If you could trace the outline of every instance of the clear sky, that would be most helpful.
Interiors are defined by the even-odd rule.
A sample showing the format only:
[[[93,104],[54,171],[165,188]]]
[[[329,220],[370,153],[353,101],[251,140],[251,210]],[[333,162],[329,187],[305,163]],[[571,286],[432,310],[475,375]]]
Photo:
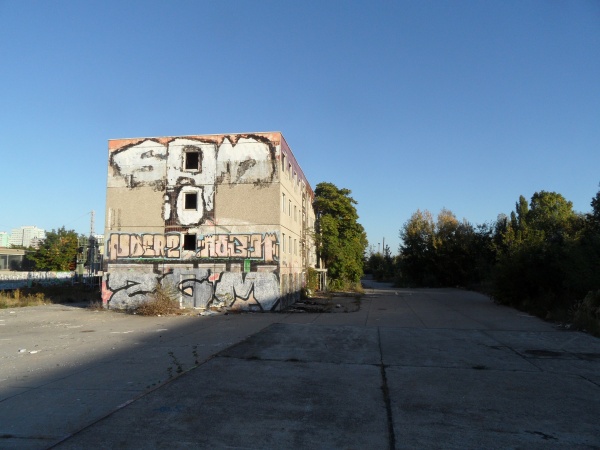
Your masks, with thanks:
[[[51,230],[62,226],[88,234],[91,210],[96,211],[96,232],[103,233],[107,166],[107,139],[117,138],[267,131],[282,131],[313,187],[323,180],[351,190],[370,243],[376,247],[384,240],[397,253],[400,228],[418,208],[436,213],[444,207],[475,224],[494,221],[499,213],[510,213],[520,194],[529,199],[536,190],[558,191],[581,212],[587,212],[600,184],[600,1],[281,1],[111,1],[56,1],[0,0],[0,178],[2,186],[0,232],[29,224]]]

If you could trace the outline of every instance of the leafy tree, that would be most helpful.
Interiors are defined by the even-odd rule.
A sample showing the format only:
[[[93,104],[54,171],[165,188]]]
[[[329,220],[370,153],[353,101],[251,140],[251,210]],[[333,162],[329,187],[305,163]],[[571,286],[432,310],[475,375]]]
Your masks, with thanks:
[[[572,234],[575,224],[577,216],[573,210],[573,206],[572,202],[568,201],[560,194],[553,192],[540,191],[535,193],[531,198],[530,209],[527,215],[527,219],[533,229],[544,233],[545,237],[552,238],[559,234]]]
[[[592,212],[587,216],[587,220],[590,228],[596,233],[600,233],[600,192],[599,190],[595,197],[591,200]]]
[[[78,247],[78,236],[76,232],[72,230],[66,230],[64,226],[59,229],[46,233],[46,237],[38,249],[27,257],[35,263],[36,270],[55,271],[66,271],[74,269]]]
[[[522,195],[516,205],[516,211],[511,214],[511,221],[501,231],[501,235],[494,241],[501,241],[494,278],[494,295],[498,301],[521,307],[542,316],[552,311],[567,311],[574,295],[581,295],[581,288],[576,287],[576,274],[570,275],[571,268],[577,266],[585,259],[581,250],[575,252],[580,233],[584,228],[584,218],[573,211],[572,202],[568,201],[561,195],[555,192],[539,191],[532,196],[528,206]],[[503,227],[497,227],[498,232]]]
[[[340,189],[331,183],[323,182],[316,185],[314,205],[317,218],[316,241],[318,254],[328,270],[331,278],[343,281],[358,282],[363,273],[363,261],[364,253],[368,243],[364,229],[357,221],[359,217],[355,207],[357,203],[350,195],[351,191],[345,188]]]
[[[404,225],[400,232],[400,236],[402,243],[399,249],[400,257],[400,277],[406,284],[423,285],[431,284],[434,265],[433,256],[435,245],[435,225],[432,214],[428,211],[417,210]]]
[[[393,281],[396,268],[396,262],[394,257],[392,256],[390,246],[385,245],[383,255],[379,252],[373,253],[372,251],[366,262],[365,272],[368,272],[372,274],[375,280],[380,281]]]
[[[403,243],[400,248],[399,263],[399,283],[404,284],[422,286],[470,286],[481,283],[491,270],[495,256],[491,228],[484,225],[474,228],[467,220],[459,221],[451,211],[443,208],[435,220],[428,211],[414,213],[401,230],[400,235]]]

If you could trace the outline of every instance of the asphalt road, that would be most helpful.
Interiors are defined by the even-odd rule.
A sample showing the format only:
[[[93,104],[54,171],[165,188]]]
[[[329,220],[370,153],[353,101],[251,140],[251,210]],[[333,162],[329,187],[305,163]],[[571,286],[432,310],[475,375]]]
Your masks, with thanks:
[[[356,313],[247,314],[148,318],[60,305],[0,310],[0,449],[160,448],[457,448],[600,448],[600,340],[580,332],[568,331],[515,310],[495,304],[483,295],[459,290],[405,290],[372,283]]]

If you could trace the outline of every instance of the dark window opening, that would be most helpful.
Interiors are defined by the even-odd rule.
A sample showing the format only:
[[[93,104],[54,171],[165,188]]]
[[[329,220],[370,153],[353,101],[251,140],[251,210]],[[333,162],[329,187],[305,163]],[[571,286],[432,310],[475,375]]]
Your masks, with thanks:
[[[199,170],[200,168],[200,153],[196,151],[187,151],[189,152],[185,152],[185,170]]]
[[[195,251],[196,249],[196,234],[185,234],[184,236],[183,249],[186,250],[191,250]]]
[[[184,209],[189,210],[197,210],[197,193],[186,193],[184,197],[185,201],[184,202]]]

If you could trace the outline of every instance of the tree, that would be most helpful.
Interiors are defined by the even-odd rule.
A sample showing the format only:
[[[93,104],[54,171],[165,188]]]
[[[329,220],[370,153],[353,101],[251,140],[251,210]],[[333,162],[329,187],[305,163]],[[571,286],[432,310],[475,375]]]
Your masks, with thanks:
[[[588,214],[587,218],[590,228],[598,234],[600,231],[600,190],[591,201],[592,212]]]
[[[480,226],[476,229],[466,220],[460,222],[450,210],[443,208],[435,220],[429,211],[416,211],[399,232],[403,243],[400,248],[399,264],[400,268],[400,283],[420,286],[468,286],[479,283],[488,272],[494,258],[490,230],[485,226]]]
[[[317,218],[316,241],[318,255],[323,261],[330,274],[331,278],[343,281],[358,282],[363,273],[363,263],[364,253],[368,243],[364,229],[357,221],[359,217],[355,207],[357,203],[350,195],[351,191],[345,188],[340,189],[331,183],[323,182],[316,185],[314,207]]]
[[[407,284],[422,285],[432,284],[433,272],[435,263],[433,255],[435,250],[435,224],[432,214],[428,211],[417,210],[404,225],[400,232],[400,236],[402,243],[399,249],[400,257],[400,268],[401,272],[400,276]]]
[[[76,261],[78,246],[78,236],[76,232],[72,230],[66,230],[64,226],[59,229],[46,233],[46,237],[38,249],[27,257],[35,263],[36,270],[55,271],[68,271],[73,269]]]
[[[494,240],[500,241],[497,264],[494,271],[493,290],[497,301],[522,307],[537,314],[544,315],[547,311],[568,310],[573,295],[581,295],[581,288],[577,287],[577,279],[583,277],[573,272],[573,267],[586,267],[583,263],[586,259],[578,247],[578,236],[585,226],[584,218],[574,212],[572,202],[568,201],[560,194],[554,192],[538,191],[532,196],[529,206],[522,195],[516,205],[516,212],[511,213],[511,221],[504,227],[495,228],[502,234]]]
[[[574,231],[573,229],[577,215],[573,210],[573,205],[571,201],[567,201],[560,193],[541,191],[535,193],[531,198],[530,209],[527,215],[528,222],[531,227],[539,231],[543,232],[546,237],[552,237],[558,234],[570,234]]]

